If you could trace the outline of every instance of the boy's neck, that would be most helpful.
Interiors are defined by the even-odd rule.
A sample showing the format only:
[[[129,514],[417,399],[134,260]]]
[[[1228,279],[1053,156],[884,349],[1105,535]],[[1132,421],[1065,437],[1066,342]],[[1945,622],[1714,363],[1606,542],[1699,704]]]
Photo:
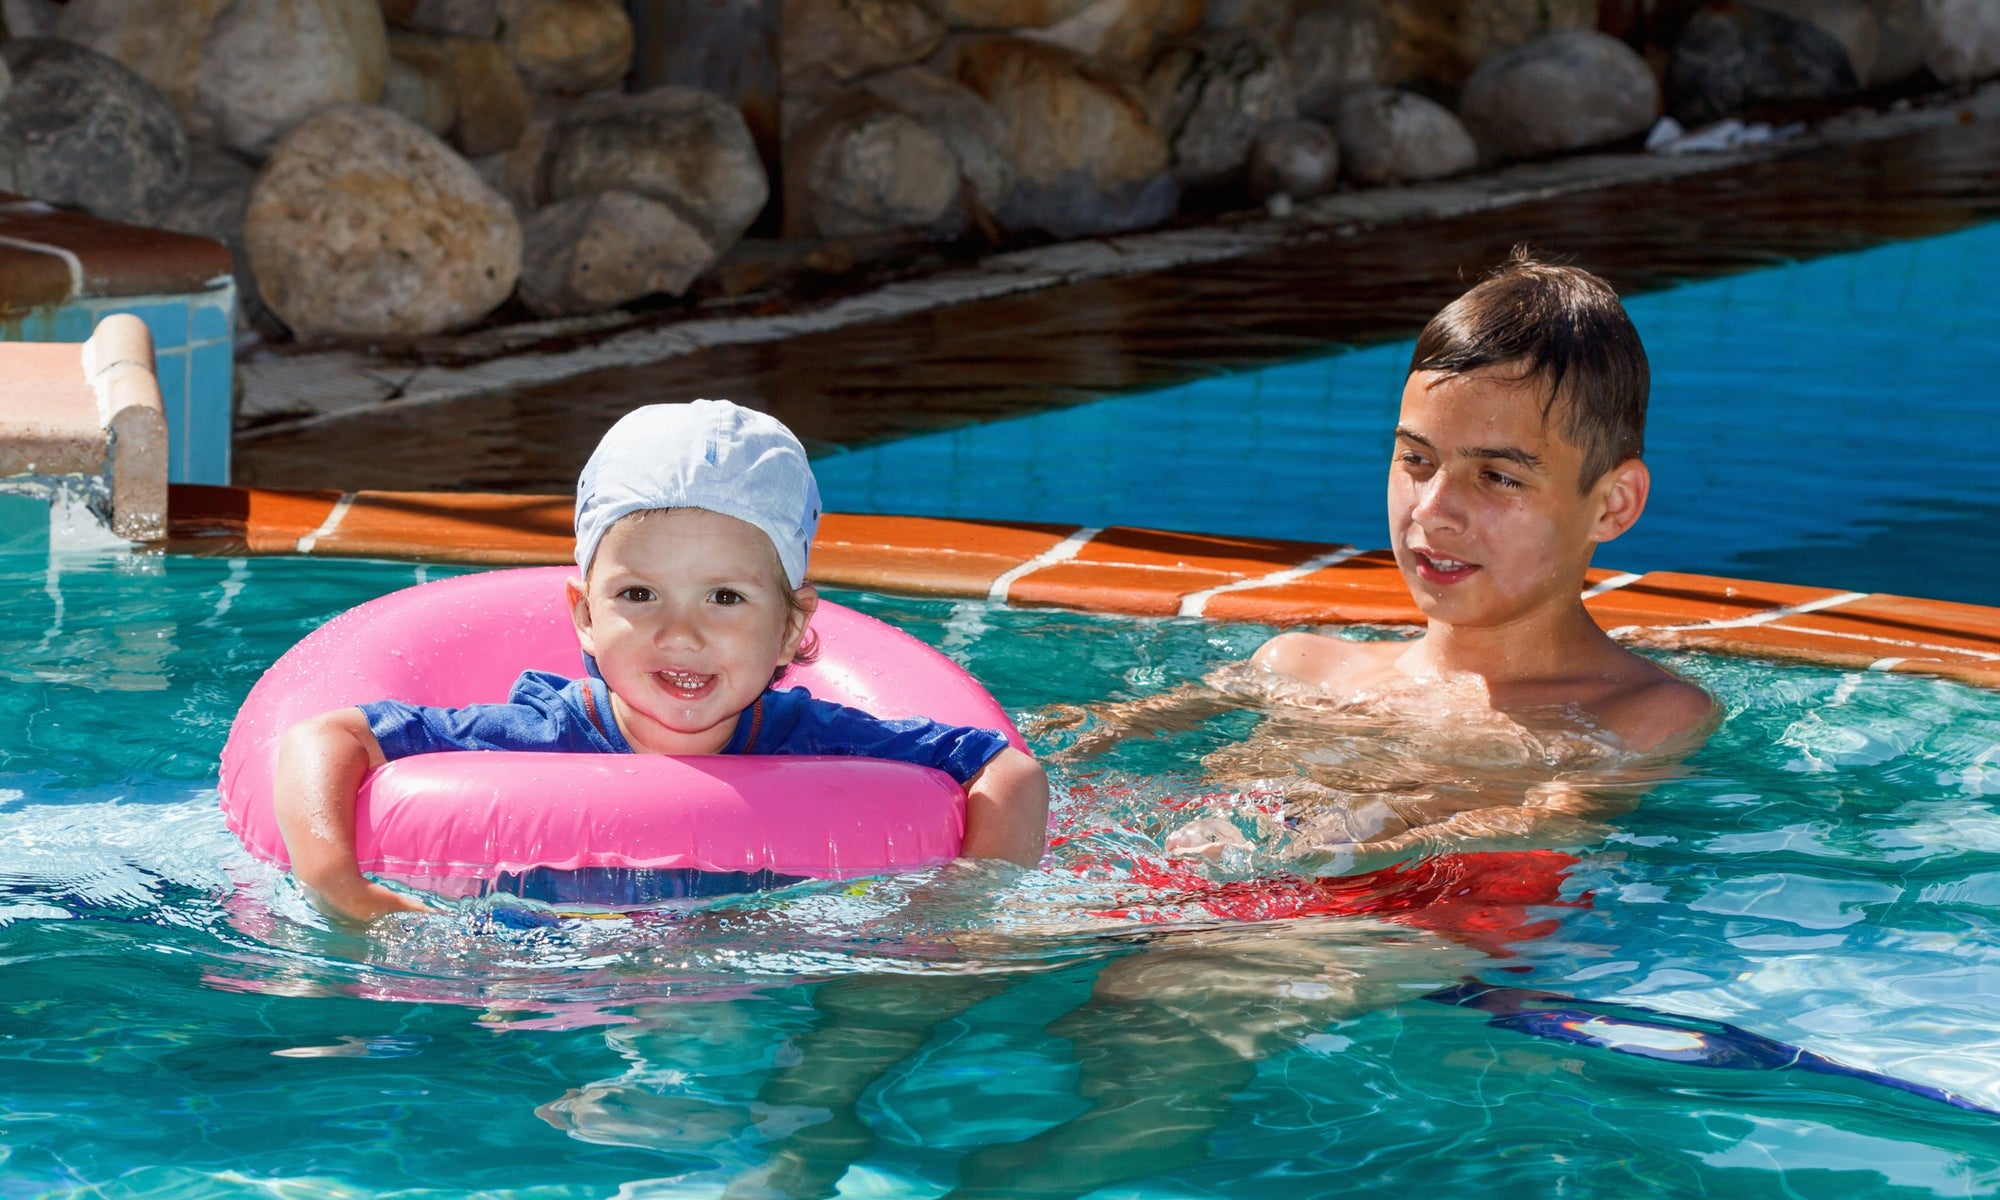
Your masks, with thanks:
[[[1608,651],[1615,655],[1618,648],[1580,604],[1553,612],[1533,615],[1501,626],[1464,627],[1433,620],[1403,665],[1416,673],[1469,674],[1482,678],[1489,686],[1559,680],[1598,671]]]

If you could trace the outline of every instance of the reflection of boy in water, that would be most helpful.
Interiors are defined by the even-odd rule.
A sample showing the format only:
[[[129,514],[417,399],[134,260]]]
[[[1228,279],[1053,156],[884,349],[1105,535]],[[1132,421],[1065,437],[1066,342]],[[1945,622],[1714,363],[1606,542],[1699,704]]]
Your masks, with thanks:
[[[1084,752],[1147,727],[1165,731],[1240,704],[1245,690],[1259,692],[1297,719],[1272,719],[1255,742],[1212,760],[1210,771],[1233,778],[1303,774],[1302,787],[1285,786],[1290,814],[1322,848],[1401,850],[1418,843],[1521,835],[1550,817],[1588,816],[1606,807],[1590,776],[1611,766],[1626,774],[1640,756],[1672,758],[1696,741],[1713,707],[1703,691],[1611,640],[1580,599],[1594,550],[1637,522],[1650,491],[1641,452],[1650,373],[1638,335],[1609,285],[1584,270],[1538,262],[1518,250],[1512,260],[1434,317],[1418,339],[1401,402],[1388,478],[1390,533],[1398,569],[1428,624],[1416,641],[1354,641],[1298,631],[1273,637],[1242,667],[1219,672],[1212,689],[1188,688],[1127,706],[1071,750]],[[1246,842],[1225,821],[1195,821],[1169,839],[1170,851],[1213,855]],[[1315,763],[1315,739],[1384,740],[1402,752]],[[1387,787],[1379,777],[1396,757],[1443,769]]]

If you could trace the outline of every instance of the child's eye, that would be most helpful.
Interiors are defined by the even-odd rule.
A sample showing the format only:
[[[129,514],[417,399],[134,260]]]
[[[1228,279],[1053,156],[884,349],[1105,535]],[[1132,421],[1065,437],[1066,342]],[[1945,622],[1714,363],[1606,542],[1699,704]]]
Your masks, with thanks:
[[[710,594],[711,602],[725,606],[731,606],[744,602],[745,598],[740,592],[729,588],[718,588]]]
[[[1396,456],[1396,461],[1407,467],[1420,468],[1428,465],[1426,458],[1422,455],[1413,451],[1401,451]]]
[[[1485,474],[1487,479],[1504,488],[1518,490],[1525,486],[1523,482],[1501,473],[1488,470]]]
[[[651,601],[656,597],[650,588],[637,585],[633,585],[622,589],[616,593],[617,598],[632,602],[642,603]]]

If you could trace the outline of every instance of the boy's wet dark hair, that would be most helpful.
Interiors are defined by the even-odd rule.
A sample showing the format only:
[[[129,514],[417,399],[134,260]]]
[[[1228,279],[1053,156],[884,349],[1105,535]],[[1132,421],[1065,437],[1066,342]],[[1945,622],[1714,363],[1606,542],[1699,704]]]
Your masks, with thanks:
[[[1586,492],[1615,465],[1641,455],[1650,382],[1649,363],[1637,332],[1609,284],[1583,269],[1536,260],[1525,247],[1517,247],[1506,263],[1433,317],[1418,339],[1409,370],[1458,375],[1501,364],[1521,364],[1550,387],[1543,413],[1545,422],[1561,408],[1561,435],[1585,452],[1579,487]]]

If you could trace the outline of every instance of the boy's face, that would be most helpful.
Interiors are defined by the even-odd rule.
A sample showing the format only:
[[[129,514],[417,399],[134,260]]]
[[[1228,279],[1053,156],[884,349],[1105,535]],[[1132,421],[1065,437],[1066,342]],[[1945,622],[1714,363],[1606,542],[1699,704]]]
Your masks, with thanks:
[[[608,684],[622,731],[637,750],[658,753],[715,753],[727,745],[737,717],[768,685],[776,668],[792,659],[804,634],[814,594],[801,588],[808,613],[796,612],[775,551],[763,531],[743,521],[699,508],[648,512],[616,522],[600,543],[583,588],[570,584],[570,601],[579,638]]]
[[[1559,434],[1559,413],[1544,421],[1547,383],[1504,363],[1459,375],[1420,371],[1409,376],[1403,395],[1387,491],[1394,556],[1415,601],[1428,618],[1457,626],[1500,626],[1575,607],[1595,545],[1615,537],[1636,520],[1646,494],[1645,468],[1635,458],[1612,470],[1586,490],[1578,490],[1585,452]]]

